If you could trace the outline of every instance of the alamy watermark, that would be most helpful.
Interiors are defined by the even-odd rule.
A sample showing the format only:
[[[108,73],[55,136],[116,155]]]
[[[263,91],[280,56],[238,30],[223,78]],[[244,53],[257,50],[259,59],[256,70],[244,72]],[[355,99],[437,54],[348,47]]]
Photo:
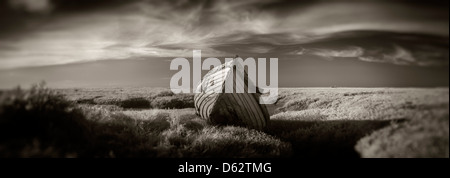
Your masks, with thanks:
[[[256,93],[257,87],[262,94],[259,101],[260,104],[272,104],[276,102],[278,95],[278,58],[270,58],[270,75],[270,84],[267,85],[266,74],[267,76],[266,67],[266,58],[258,58],[257,63],[255,59],[251,57],[247,58],[244,61],[241,57],[231,58],[225,58],[225,63],[223,64],[221,62],[218,58],[211,57],[205,59],[202,63],[201,56],[201,50],[193,50],[192,79],[193,86],[197,88],[193,90],[194,93],[207,92],[212,92],[219,93],[223,91],[221,87],[224,81],[225,93],[245,93],[244,78],[246,73],[248,77],[247,83],[247,93]],[[171,61],[170,70],[180,70],[172,76],[170,83],[171,90],[175,93],[191,93],[191,71],[190,62],[185,58],[176,58]],[[220,65],[225,65],[223,68],[217,69],[216,73],[210,75],[205,77],[205,80],[202,81],[201,74],[202,70],[210,70]],[[233,71],[237,73],[234,81]],[[258,80],[256,80],[256,76],[258,73]],[[253,82],[257,81],[256,86]],[[236,81],[236,87],[233,86]],[[244,70],[246,65],[247,71]],[[229,70],[234,68],[236,70]]]

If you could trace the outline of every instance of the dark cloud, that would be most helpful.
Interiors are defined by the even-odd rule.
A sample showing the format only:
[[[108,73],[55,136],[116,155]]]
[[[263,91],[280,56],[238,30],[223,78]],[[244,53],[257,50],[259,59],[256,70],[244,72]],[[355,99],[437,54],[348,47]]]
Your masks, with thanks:
[[[402,65],[421,65],[426,66],[435,65],[448,65],[449,58],[448,47],[448,37],[420,34],[413,34],[389,32],[371,32],[366,31],[362,32],[349,32],[339,33],[320,40],[319,41],[301,45],[305,49],[313,48],[311,49],[318,48],[323,50],[321,51],[310,53],[327,57],[354,57],[367,62],[383,62]]]
[[[241,53],[245,55],[251,55],[257,53],[264,53],[271,56],[290,55],[313,55],[323,57],[327,59],[342,58],[353,58],[368,62],[380,62],[404,65],[418,65],[422,66],[441,65],[448,65],[449,57],[448,49],[449,45],[448,37],[424,34],[413,34],[379,31],[349,31],[318,36],[300,37],[295,38],[295,35],[290,34],[258,35],[246,35],[237,37],[234,35],[221,37],[225,44],[218,44],[213,48],[221,51]]]
[[[9,5],[10,5],[12,9],[17,10],[25,11],[31,13],[49,13],[53,8],[53,4],[48,0],[16,0],[12,1],[9,1]]]
[[[280,59],[280,86],[328,86],[332,85],[349,86],[448,86],[448,46],[449,30],[448,1],[373,0],[326,0],[302,1],[280,0],[225,0],[221,1],[199,0],[0,0],[0,86],[10,86],[22,81],[33,82],[43,79],[53,82],[62,82],[64,86],[82,86],[89,86],[114,82],[125,84],[151,83],[158,79],[148,77],[166,78],[159,81],[158,86],[167,84],[169,60],[175,57],[192,57],[192,50],[202,50],[202,56],[218,57],[239,55],[243,57],[276,57]]]
[[[48,23],[56,18],[67,16],[69,14],[81,14],[90,11],[96,11],[134,2],[134,0],[0,0],[0,23],[2,27],[0,29],[0,38],[8,38],[32,31],[37,27],[41,26]]]
[[[367,1],[347,1],[343,0],[319,1],[255,0],[239,1],[176,0],[172,1],[142,0],[14,0],[0,2],[0,42],[1,68],[8,68],[69,63],[73,62],[115,59],[126,59],[145,56],[171,57],[192,55],[192,49],[202,50],[207,56],[218,56],[239,54],[244,56],[265,55],[274,57],[291,56],[318,56],[325,59],[352,58],[368,62],[381,62],[394,64],[427,66],[434,65],[448,65],[448,1]]]

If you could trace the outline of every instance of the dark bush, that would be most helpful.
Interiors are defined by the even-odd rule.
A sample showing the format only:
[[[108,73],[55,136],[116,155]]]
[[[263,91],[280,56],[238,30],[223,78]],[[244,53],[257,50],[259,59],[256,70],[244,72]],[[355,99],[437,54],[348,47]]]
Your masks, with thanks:
[[[138,97],[140,98],[131,98],[121,101],[120,106],[123,108],[139,108],[137,109],[149,108],[151,107],[150,103],[147,99]]]
[[[90,143],[90,136],[89,122],[85,119],[81,110],[74,108],[72,103],[66,100],[60,95],[58,95],[42,86],[34,86],[29,90],[23,90],[19,88],[1,93],[0,98],[0,157],[59,157],[76,156],[85,152]]]
[[[75,101],[79,104],[96,104],[96,103],[93,98],[88,98],[90,99],[83,99],[77,100]]]

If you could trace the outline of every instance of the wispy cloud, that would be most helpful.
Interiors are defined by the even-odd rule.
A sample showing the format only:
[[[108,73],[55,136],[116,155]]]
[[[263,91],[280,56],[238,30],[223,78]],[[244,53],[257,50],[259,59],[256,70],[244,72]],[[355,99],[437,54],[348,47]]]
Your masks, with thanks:
[[[413,56],[411,52],[397,45],[394,45],[393,52],[389,53],[382,53],[377,55],[379,56],[372,55],[371,57],[370,55],[364,56],[359,56],[359,59],[363,61],[372,62],[385,62],[402,65],[416,64],[417,62],[416,58]],[[380,53],[378,52],[371,52],[374,53]]]
[[[239,54],[248,55],[257,54],[270,56],[307,54],[319,56],[329,59],[345,57],[358,59],[370,62],[387,62],[395,64],[439,65],[448,64],[448,49],[448,9],[437,6],[424,6],[420,4],[407,4],[395,1],[334,1],[325,3],[321,1],[302,2],[263,0],[237,1],[153,1],[138,0],[125,2],[97,0],[95,2],[85,1],[11,0],[8,7],[3,13],[24,24],[18,25],[10,20],[0,19],[6,29],[15,29],[11,31],[5,31],[0,40],[0,68],[10,68],[70,63],[74,62],[115,59],[129,59],[135,57],[169,57],[192,56],[192,49],[200,49],[205,56],[218,56]],[[444,42],[431,41],[421,36],[420,40],[410,39],[400,39],[392,37],[363,35],[346,35],[341,33],[361,30],[382,31],[413,34],[427,34],[443,38]],[[24,16],[13,16],[16,11],[39,14],[39,18],[23,20]],[[411,44],[411,40],[430,46],[420,48],[418,44]]]
[[[328,49],[319,49],[315,48],[309,49],[303,49],[300,51],[295,54],[301,55],[306,54],[307,54],[320,56],[328,58],[345,57],[360,57],[362,56],[364,52],[362,48],[360,47],[356,47],[352,46],[345,49],[338,50]]]

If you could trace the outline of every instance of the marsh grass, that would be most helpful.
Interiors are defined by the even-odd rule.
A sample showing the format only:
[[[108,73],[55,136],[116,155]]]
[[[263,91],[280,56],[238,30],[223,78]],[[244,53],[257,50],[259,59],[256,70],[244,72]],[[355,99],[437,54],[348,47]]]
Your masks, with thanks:
[[[90,123],[84,117],[83,111],[72,108],[72,103],[66,100],[60,95],[55,94],[53,91],[46,89],[41,85],[35,85],[29,90],[25,91],[19,88],[2,92],[0,96],[0,157],[32,157],[36,156],[53,157],[72,157],[80,154],[84,154],[88,145],[93,144],[89,134],[91,131],[89,127]]]
[[[193,94],[175,94],[168,89],[160,88],[141,88],[124,90],[119,88],[100,88],[96,89],[62,89],[56,90],[66,97],[69,101],[73,101],[79,104],[104,105],[114,105],[126,109],[149,109],[153,108],[158,109],[173,109],[192,108],[194,107]]]
[[[49,90],[42,86],[36,86],[30,90],[17,89],[0,92],[0,157],[195,157],[252,158],[271,157],[448,157],[448,88],[438,89],[281,89],[279,99],[276,104],[270,106],[271,120],[264,132],[235,126],[212,126],[194,114],[192,95],[178,95],[164,89],[83,89]]]
[[[448,157],[448,129],[448,106],[448,100],[449,92],[448,88],[423,89],[359,89],[295,89],[281,90],[281,98],[271,118],[271,124],[268,129],[268,133],[276,136],[282,140],[291,143],[296,157],[430,157]]]
[[[401,122],[404,120],[392,121],[368,121],[348,120],[328,121],[324,120],[320,121],[277,120],[272,120],[267,130],[269,134],[281,139],[281,140],[292,144],[293,157],[321,157],[325,158],[334,157],[350,158],[355,157],[359,157],[359,155],[355,149],[353,149],[358,140],[376,130],[387,126],[393,122]]]
[[[390,124],[392,125],[376,131],[358,141],[355,148],[361,155],[362,157],[383,158],[432,158],[449,157],[449,127],[448,112],[443,114],[422,117],[413,119],[409,122]]]

